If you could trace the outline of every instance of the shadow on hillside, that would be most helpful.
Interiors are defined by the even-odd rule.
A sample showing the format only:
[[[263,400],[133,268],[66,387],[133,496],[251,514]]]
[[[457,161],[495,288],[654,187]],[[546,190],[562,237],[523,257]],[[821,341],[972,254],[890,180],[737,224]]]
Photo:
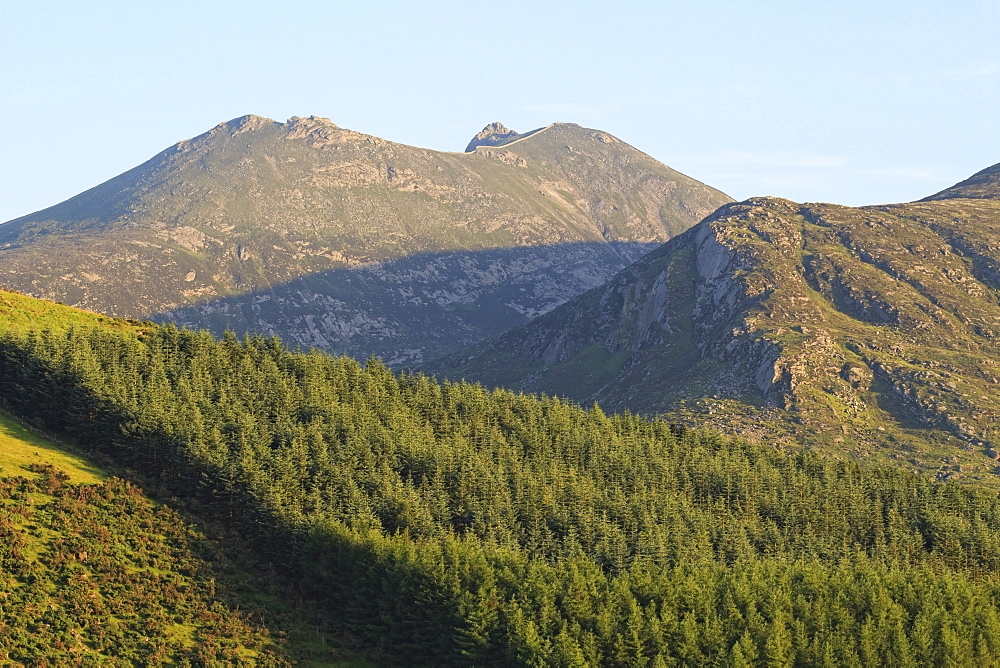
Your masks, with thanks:
[[[222,610],[248,611],[282,637],[290,625],[297,634],[307,625],[342,637],[347,632],[360,645],[387,657],[396,665],[408,660],[431,666],[435,657],[450,656],[458,645],[462,619],[454,596],[425,564],[415,559],[407,541],[392,541],[382,532],[356,532],[337,522],[294,521],[270,502],[262,499],[249,478],[217,459],[210,461],[188,443],[184,445],[154,420],[137,421],[134,411],[93,390],[86,378],[76,371],[35,355],[22,341],[0,339],[0,396],[20,419],[47,426],[82,443],[88,443],[145,492],[193,520],[215,541],[235,540],[236,544],[222,548],[203,542],[200,549],[218,559],[213,598]],[[279,596],[285,609],[265,609],[264,599]],[[440,632],[422,638],[417,631],[426,627]],[[24,392],[16,391],[22,381],[30,383]],[[244,571],[235,580],[233,571]]]
[[[257,333],[280,336],[288,346],[314,347],[362,359],[374,354],[393,365],[403,365],[442,356],[503,332],[553,308],[588,289],[601,285],[630,263],[662,244],[631,242],[587,242],[528,247],[423,253],[362,267],[327,270],[233,296],[148,315],[154,321],[210,330],[219,335],[228,329],[238,334]]]

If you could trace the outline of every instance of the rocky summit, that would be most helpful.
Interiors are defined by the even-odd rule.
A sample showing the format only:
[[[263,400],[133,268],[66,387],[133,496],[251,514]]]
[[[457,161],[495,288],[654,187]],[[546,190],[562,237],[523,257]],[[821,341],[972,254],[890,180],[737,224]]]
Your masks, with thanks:
[[[558,124],[520,135],[496,123],[486,127],[466,153],[437,152],[396,143],[342,128],[322,117],[293,118],[284,123],[246,115],[169,148],[143,164],[62,203],[0,226],[0,286],[104,313],[212,329],[277,334],[290,343],[363,357],[374,353],[398,365],[450,352],[517,325],[604,281],[655,246],[686,229],[730,199],[718,191],[674,171],[609,134],[571,124]]]
[[[473,138],[467,146],[466,152],[471,152],[480,146],[502,146],[531,135],[546,128],[542,128],[526,133],[522,134],[507,128],[501,123],[495,122],[486,126],[478,133]]]
[[[940,477],[996,482],[1000,453],[1000,298],[1000,164],[940,193],[917,203],[854,208],[827,204],[798,204],[783,199],[759,198],[726,205],[702,222],[636,262],[607,282],[533,321],[477,348],[428,365],[432,371],[526,390],[552,392],[613,409],[664,414],[671,419],[706,424],[767,439],[804,442],[833,452],[880,458],[914,470],[928,469]]]

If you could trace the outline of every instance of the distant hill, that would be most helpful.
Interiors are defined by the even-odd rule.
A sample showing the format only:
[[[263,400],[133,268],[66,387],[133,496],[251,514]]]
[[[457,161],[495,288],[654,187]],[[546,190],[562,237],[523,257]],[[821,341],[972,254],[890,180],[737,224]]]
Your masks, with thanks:
[[[968,179],[920,201],[928,201],[961,198],[975,198],[996,199],[1000,190],[1000,163],[979,171]]]
[[[429,370],[456,377],[599,402],[605,408],[654,413],[772,439],[798,440],[860,457],[877,456],[907,468],[936,470],[939,477],[993,480],[1000,437],[1000,285],[1000,170],[996,165],[935,196],[916,203],[854,208],[827,204],[799,204],[776,198],[756,198],[722,207],[708,219],[633,264],[611,280],[530,323],[473,349],[426,365]]]
[[[374,352],[397,364],[446,353],[521,323],[602,282],[653,247],[686,229],[730,199],[722,193],[680,174],[608,134],[570,124],[557,124],[521,135],[494,123],[478,135],[470,153],[447,153],[398,144],[341,128],[324,118],[293,118],[285,123],[246,115],[167,149],[145,163],[60,204],[0,225],[0,286],[118,316],[154,319],[213,329],[278,334],[289,342],[362,356]]]

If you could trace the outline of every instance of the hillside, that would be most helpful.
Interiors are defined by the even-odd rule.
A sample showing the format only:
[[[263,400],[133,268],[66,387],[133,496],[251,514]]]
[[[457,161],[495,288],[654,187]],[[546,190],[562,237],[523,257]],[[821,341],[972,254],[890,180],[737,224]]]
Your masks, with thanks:
[[[52,466],[66,476],[66,481],[73,483],[99,483],[107,478],[107,473],[80,453],[68,451],[29,429],[7,414],[0,412],[0,476],[21,476],[42,466]]]
[[[137,489],[115,478],[101,484],[71,485],[58,470],[35,467],[41,477],[0,477],[0,596],[5,600],[0,615],[0,657],[11,665],[66,665],[74,661],[124,666],[140,661],[291,665],[276,653],[277,646],[269,633],[219,596],[204,556],[196,553],[199,538],[177,515],[146,500]]]
[[[341,642],[317,628],[317,618],[288,603],[294,593],[266,571],[234,534],[216,534],[213,540],[192,525],[191,518],[149,498],[137,487],[109,474],[104,466],[30,430],[0,412],[0,626],[0,660],[11,665],[70,665],[76,663],[124,666],[147,661],[177,663],[280,666],[303,662],[307,665],[366,665],[359,657],[341,647]]]
[[[930,201],[946,199],[973,198],[996,199],[1000,190],[1000,162],[975,174],[968,179],[927,198],[921,201]]]
[[[284,123],[246,115],[167,149],[145,163],[67,201],[0,226],[0,286],[116,316],[151,319],[213,329],[276,334],[289,342],[365,357],[373,352],[396,364],[436,356],[499,333],[605,281],[649,249],[691,226],[730,198],[675,171],[606,133],[562,123],[520,135],[494,123],[470,153],[447,153],[407,146],[341,128],[324,118],[293,118]],[[503,146],[488,145],[497,128],[515,137]]]
[[[276,339],[223,337],[152,325],[139,332],[99,324],[25,332],[5,329],[0,319],[0,396],[21,418],[43,423],[148,477],[167,499],[228,527],[229,534],[208,551],[237,543],[254,548],[265,578],[243,578],[242,588],[267,593],[276,575],[296,584],[292,592],[273,592],[278,601],[293,602],[376,654],[381,665],[991,665],[1000,649],[1000,500],[995,491],[962,487],[911,474],[732,438],[629,415],[609,415],[563,401],[391,372],[383,364],[286,351]],[[16,648],[43,648],[56,663],[79,647],[74,620],[91,620],[135,592],[143,605],[117,608],[91,645],[130,659],[151,656],[211,664],[274,663],[265,652],[232,641],[232,632],[276,645],[287,623],[241,632],[236,614],[201,615],[187,601],[213,584],[183,586],[184,548],[200,541],[191,532],[163,540],[134,488],[118,483],[61,493],[60,476],[50,472],[38,483],[8,482],[14,540],[4,544],[5,572],[29,575],[12,589],[11,619],[0,640],[16,639]],[[51,568],[25,558],[22,535],[41,542],[70,526],[65,539],[53,541]],[[185,636],[189,612],[225,626]],[[214,557],[205,575],[232,567],[231,559]],[[157,610],[158,591],[183,609]],[[94,584],[98,573],[115,585],[106,595]],[[181,556],[178,576],[168,559]],[[95,495],[110,503],[85,503]]]
[[[559,394],[612,409],[659,413],[769,439],[797,440],[860,457],[875,457],[909,469],[936,471],[939,476],[995,483],[996,451],[1000,449],[1000,401],[995,392],[1000,373],[1000,190],[997,165],[934,197],[917,203],[855,208],[763,198],[726,205],[702,223],[636,262],[607,283],[526,325],[474,349],[427,365],[431,371],[491,384]]]

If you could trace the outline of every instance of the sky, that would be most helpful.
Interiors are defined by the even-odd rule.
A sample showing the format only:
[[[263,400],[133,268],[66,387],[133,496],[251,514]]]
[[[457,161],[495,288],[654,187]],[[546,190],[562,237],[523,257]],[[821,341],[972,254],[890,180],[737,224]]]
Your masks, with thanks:
[[[572,122],[609,132],[668,165],[740,200],[765,194],[800,201],[858,205],[910,201],[932,194],[1000,161],[1000,0],[677,1],[535,1],[311,2],[148,1],[0,2],[0,222],[58,203],[131,168],[178,141],[200,134],[219,123],[248,113],[283,121],[292,116],[322,115],[341,126],[397,142],[440,150],[461,151],[476,132],[493,120],[523,132],[555,122]]]

